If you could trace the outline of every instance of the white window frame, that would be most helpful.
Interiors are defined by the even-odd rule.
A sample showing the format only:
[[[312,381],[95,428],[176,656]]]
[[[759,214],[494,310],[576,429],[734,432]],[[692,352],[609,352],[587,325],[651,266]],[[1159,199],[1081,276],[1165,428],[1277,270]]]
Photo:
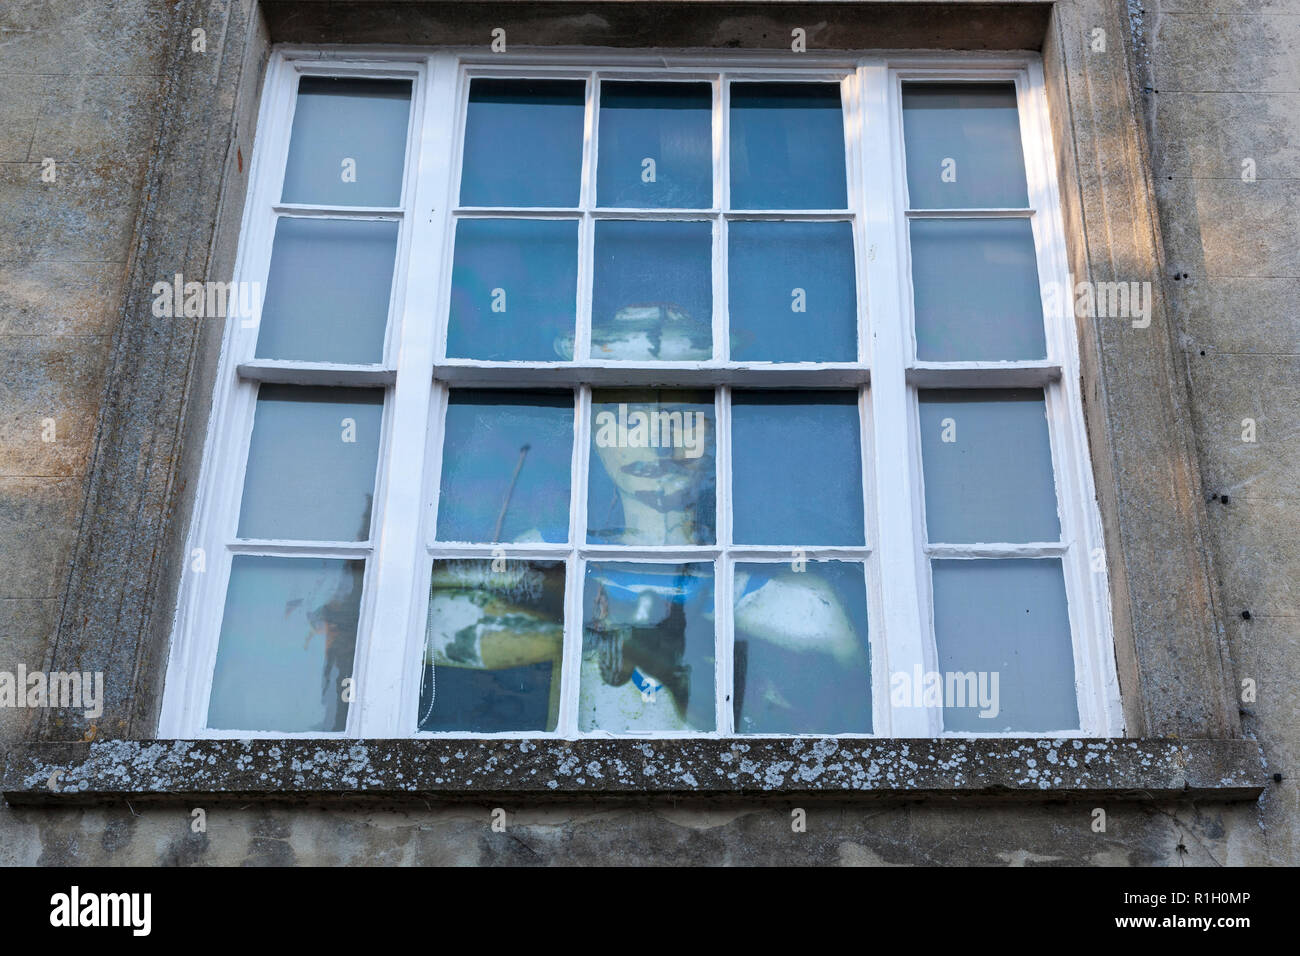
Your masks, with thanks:
[[[800,548],[810,561],[837,558],[865,563],[875,732],[858,737],[1026,736],[943,731],[941,707],[891,708],[889,674],[937,671],[929,567],[930,557],[1062,557],[1072,638],[1080,728],[1035,737],[1103,737],[1123,734],[1102,536],[1083,417],[1075,327],[1067,315],[1046,315],[1047,359],[1042,361],[923,363],[916,360],[908,237],[905,171],[900,90],[905,80],[1013,81],[1016,86],[1030,206],[1012,213],[1032,220],[1041,288],[1065,288],[1069,277],[1041,62],[1035,55],[835,55],[559,50],[506,55],[467,49],[279,48],[269,60],[233,281],[266,283],[276,219],[283,214],[396,220],[401,224],[383,362],[358,366],[254,359],[258,322],[227,319],[172,637],[158,736],[184,738],[446,737],[565,738],[614,735],[577,732],[577,680],[582,633],[582,590],[587,560],[714,560],[717,726],[711,733],[629,735],[731,737],[731,597],[734,560],[790,562],[795,548],[730,545],[730,395],[732,386],[856,388],[863,455],[865,548]],[[482,362],[445,358],[454,220],[477,211],[455,206],[469,79],[479,76],[575,77],[588,79],[580,206],[516,211],[519,216],[580,219],[578,320],[574,362]],[[743,219],[840,219],[854,223],[859,356],[853,363],[734,363],[724,358],[726,309],[727,79],[839,80],[845,112],[848,210],[745,213]],[[665,218],[665,211],[633,212],[594,208],[597,131],[595,77],[686,80],[707,77],[714,85],[714,200],[713,209],[681,211],[680,219],[713,220],[714,359],[649,363],[583,359],[590,342],[590,256],[595,218]],[[343,732],[230,731],[205,728],[228,577],[234,553],[366,558],[354,672],[355,697]],[[566,579],[561,711],[556,733],[416,732],[431,564],[436,557],[490,557],[498,548],[511,558],[563,561]],[[575,388],[574,457],[568,544],[433,545],[444,417],[450,385]],[[258,384],[382,385],[385,399],[370,541],[239,544],[235,531]],[[1043,387],[1062,530],[1059,543],[930,547],[925,538],[917,387]],[[632,547],[584,544],[591,389],[658,384],[671,378],[674,388],[716,388],[717,545]],[[298,78],[304,75],[411,79],[413,87],[401,205],[383,209],[340,209],[279,203]],[[1006,216],[1008,210],[949,210],[947,216]]]

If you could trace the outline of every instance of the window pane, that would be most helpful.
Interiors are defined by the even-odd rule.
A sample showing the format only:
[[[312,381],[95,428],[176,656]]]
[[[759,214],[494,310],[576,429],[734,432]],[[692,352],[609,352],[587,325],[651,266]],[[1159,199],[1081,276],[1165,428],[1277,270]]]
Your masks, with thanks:
[[[712,207],[712,90],[708,83],[686,83],[602,82],[600,96],[599,138],[597,198],[600,206],[668,208]]]
[[[944,727],[950,731],[998,732],[1011,731],[1038,732],[1079,728],[1071,639],[1062,564],[1059,558],[1040,559],[936,560],[932,562],[935,634],[944,686]]]
[[[592,323],[592,358],[675,361],[711,358],[712,354],[712,225],[708,222],[630,221],[608,220],[595,223],[595,268]]]
[[[584,81],[475,79],[471,83],[465,133],[460,202],[466,206],[577,206],[579,199],[585,104]]]
[[[1044,396],[1039,389],[1013,390],[922,390],[919,395],[927,535],[932,543],[1044,542],[1060,540],[1060,528]]]
[[[572,359],[572,338],[576,320],[578,223],[572,220],[506,220],[466,219],[457,223],[453,270],[453,281],[447,350],[448,356],[493,360],[547,360]]]
[[[592,392],[587,539],[590,543],[642,545],[712,544],[714,540],[716,487],[715,470],[715,418],[712,392],[632,390]]]
[[[601,562],[588,564],[584,592],[584,635],[579,691],[579,730],[620,733],[712,731],[716,725],[713,565],[709,563],[658,564]]]
[[[910,208],[1021,208],[1029,206],[1014,83],[908,83],[903,86],[903,118],[906,149],[909,202]]]
[[[735,727],[738,733],[775,734],[820,733],[871,733],[872,727],[871,685],[864,567],[857,562],[809,562],[805,571],[792,571],[790,564],[738,563],[734,570],[735,619],[734,698]]]
[[[856,393],[821,391],[799,392],[765,391],[734,392],[732,402],[732,429],[734,540],[736,544],[861,546],[865,543],[860,432]]]
[[[437,528],[439,540],[495,543],[529,541],[564,542],[568,540],[571,459],[573,439],[573,400],[572,393],[451,390],[446,416]]]
[[[411,93],[410,81],[316,77],[300,78],[282,194],[282,202],[335,206],[372,206],[391,207],[400,206]]]
[[[344,731],[348,705],[343,699],[343,680],[352,676],[365,561],[235,555],[232,562],[207,718],[208,728],[230,730],[262,730],[286,732]]]
[[[841,209],[847,206],[843,120],[839,84],[827,83],[735,83],[731,84],[730,147],[731,208],[742,209],[789,209],[808,208]]]
[[[383,349],[398,237],[398,223],[387,221],[310,219],[282,217],[277,223],[256,352],[258,358],[347,363],[382,363]]]
[[[786,361],[854,361],[857,357],[855,268],[852,228],[849,222],[734,222],[729,223],[729,297],[731,358],[737,360]]]
[[[982,220],[934,220],[911,221],[911,250],[918,358],[930,361],[1043,359],[1046,355],[1045,331],[1032,228],[1028,219]]]
[[[368,540],[383,409],[383,390],[263,385],[259,389],[237,532],[243,538],[339,541]]]
[[[480,732],[554,731],[558,717],[563,636],[564,563],[506,560],[501,571],[493,570],[493,560],[434,561],[432,573],[418,723],[419,730]]]

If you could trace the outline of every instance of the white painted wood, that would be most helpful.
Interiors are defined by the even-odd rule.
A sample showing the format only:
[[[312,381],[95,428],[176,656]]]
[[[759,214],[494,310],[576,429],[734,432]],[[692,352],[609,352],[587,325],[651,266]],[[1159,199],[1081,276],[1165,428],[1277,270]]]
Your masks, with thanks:
[[[858,70],[861,98],[862,181],[878,186],[864,194],[864,235],[869,251],[864,267],[867,279],[873,369],[872,392],[876,454],[872,464],[878,503],[880,600],[876,632],[883,645],[885,675],[935,669],[933,643],[918,625],[921,609],[918,575],[916,516],[920,507],[908,423],[912,398],[903,372],[912,352],[906,322],[910,322],[910,280],[903,282],[907,228],[902,216],[902,168],[895,151],[901,119],[897,114],[892,78],[883,60],[868,60]],[[898,737],[930,737],[936,732],[933,713],[919,708],[892,709],[887,734]]]
[[[378,365],[349,365],[258,359],[242,363],[237,368],[237,374],[240,379],[251,382],[322,386],[387,386],[396,383],[397,370]]]

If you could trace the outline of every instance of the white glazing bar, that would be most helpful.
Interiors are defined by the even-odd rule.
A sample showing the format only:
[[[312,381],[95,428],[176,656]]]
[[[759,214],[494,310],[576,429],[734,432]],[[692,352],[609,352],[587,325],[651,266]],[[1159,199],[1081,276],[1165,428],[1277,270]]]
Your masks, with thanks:
[[[409,596],[421,586],[415,579],[420,549],[420,523],[409,517],[420,513],[424,495],[422,454],[397,454],[397,447],[423,448],[429,425],[436,326],[431,306],[437,301],[437,270],[407,267],[393,341],[399,376],[388,398],[391,423],[386,479],[378,502],[382,523],[376,532],[375,551],[369,570],[372,580],[373,616],[359,648],[357,676],[359,720],[354,726],[362,738],[397,737],[413,729],[403,718],[403,677],[408,671]],[[450,141],[457,65],[450,55],[435,55],[413,107],[421,110],[420,145],[416,160],[408,169],[408,214],[411,227],[406,263],[440,262],[445,254],[443,241],[452,159],[443,145]],[[419,215],[416,210],[435,210],[431,216]]]
[[[590,355],[592,316],[592,304],[594,292],[594,219],[591,213],[596,201],[597,163],[599,108],[599,80],[596,74],[590,74],[587,79],[580,193],[579,205],[582,217],[579,228],[577,309],[573,359],[578,362],[586,361]]]
[[[860,128],[863,182],[875,184],[865,195],[863,217],[866,241],[875,254],[867,257],[868,312],[872,318],[872,401],[877,449],[891,449],[891,454],[877,454],[873,463],[880,539],[878,549],[882,604],[875,633],[885,637],[885,661],[889,673],[933,670],[932,640],[923,632],[918,580],[918,537],[916,524],[919,490],[913,455],[902,454],[910,442],[911,400],[904,373],[909,350],[905,336],[911,310],[906,299],[911,287],[904,274],[905,222],[898,213],[903,207],[892,79],[885,62],[872,60],[859,67],[862,122]],[[889,733],[896,737],[928,737],[937,734],[936,716],[925,708],[893,708]]]
[[[734,734],[734,712],[731,703],[734,692],[734,589],[733,584],[734,562],[727,552],[732,543],[732,465],[731,442],[731,388],[724,386],[718,389],[716,401],[716,477],[717,499],[715,519],[715,532],[718,545],[723,549],[723,555],[714,563],[716,673],[717,713],[716,732],[725,735]]]
[[[584,385],[576,391],[574,441],[570,518],[570,544],[575,548],[566,561],[565,618],[563,632],[561,705],[557,731],[563,737],[577,737],[579,686],[581,666],[583,627],[582,615],[586,560],[579,556],[578,545],[585,541],[587,522],[587,477],[590,453],[588,433],[591,410],[591,389]]]

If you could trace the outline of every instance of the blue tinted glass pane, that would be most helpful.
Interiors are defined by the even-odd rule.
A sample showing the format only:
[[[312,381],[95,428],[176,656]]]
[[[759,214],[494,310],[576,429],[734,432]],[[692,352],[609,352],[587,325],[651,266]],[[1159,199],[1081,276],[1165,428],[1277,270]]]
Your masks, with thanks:
[[[343,681],[353,676],[353,664],[365,563],[359,560],[272,557],[235,555],[232,562],[206,724],[212,729],[299,732],[344,731],[347,713]]]
[[[708,83],[669,83],[602,82],[600,101],[597,199],[600,206],[669,208],[708,207],[712,206],[712,91]]]
[[[903,114],[910,207],[915,208],[1008,208],[1029,206],[1014,84],[948,84],[910,83],[903,86]]]
[[[466,206],[577,206],[579,198],[585,107],[585,85],[583,81],[475,79],[471,84],[466,124],[460,202]]]
[[[856,393],[827,392],[744,391],[732,395],[733,537],[736,544],[861,546],[865,544],[859,416]]]
[[[596,359],[675,360],[708,359],[712,354],[712,225],[707,222],[666,222],[606,220],[595,223],[595,265],[591,355]]]
[[[855,361],[857,354],[854,248],[850,222],[735,222],[728,224],[731,358],[737,360],[788,361]]]
[[[257,358],[365,364],[382,362],[399,224],[387,221],[280,218],[277,224],[256,350]]]
[[[735,83],[731,84],[730,151],[731,208],[740,209],[840,209],[847,206],[844,129],[839,84],[826,83]]]
[[[282,194],[282,202],[337,206],[400,206],[411,91],[410,81],[316,77],[300,78]]]
[[[996,220],[912,220],[911,225],[911,250],[918,358],[931,361],[1043,359],[1046,355],[1043,307],[1040,291],[1033,234],[1028,218]]]
[[[932,561],[935,633],[944,688],[944,728],[950,731],[1000,732],[1011,731],[1038,732],[1079,728],[1071,637],[1061,559],[1049,559],[939,560]]]
[[[444,434],[441,491],[438,506],[438,540],[482,542],[567,541],[573,428],[573,393],[457,390],[451,391]]]
[[[564,566],[561,562],[506,560],[500,570],[494,570],[492,559],[435,561],[432,572],[418,722],[419,730],[488,733],[515,731],[554,731],[558,717],[563,630]]]
[[[760,734],[803,734],[871,733],[872,709],[867,610],[864,571],[862,563],[812,561],[803,571],[794,572],[789,564],[737,563],[734,570],[734,710],[736,732]]]
[[[666,564],[595,562],[587,564],[583,601],[583,644],[579,688],[579,730],[624,733],[712,731],[716,725],[713,565],[709,563]]]
[[[592,543],[641,545],[710,544],[714,541],[716,486],[714,404],[712,392],[640,390],[616,391],[596,390],[592,396],[587,540]]]
[[[928,541],[937,543],[1055,542],[1061,537],[1045,406],[1042,390],[921,390],[920,415]]]
[[[238,535],[245,538],[341,541],[368,540],[383,409],[383,390],[262,385],[259,390],[239,518]]]
[[[558,355],[570,359],[576,316],[578,222],[574,221],[464,219],[457,223],[447,350],[448,356],[492,360],[555,360]]]

